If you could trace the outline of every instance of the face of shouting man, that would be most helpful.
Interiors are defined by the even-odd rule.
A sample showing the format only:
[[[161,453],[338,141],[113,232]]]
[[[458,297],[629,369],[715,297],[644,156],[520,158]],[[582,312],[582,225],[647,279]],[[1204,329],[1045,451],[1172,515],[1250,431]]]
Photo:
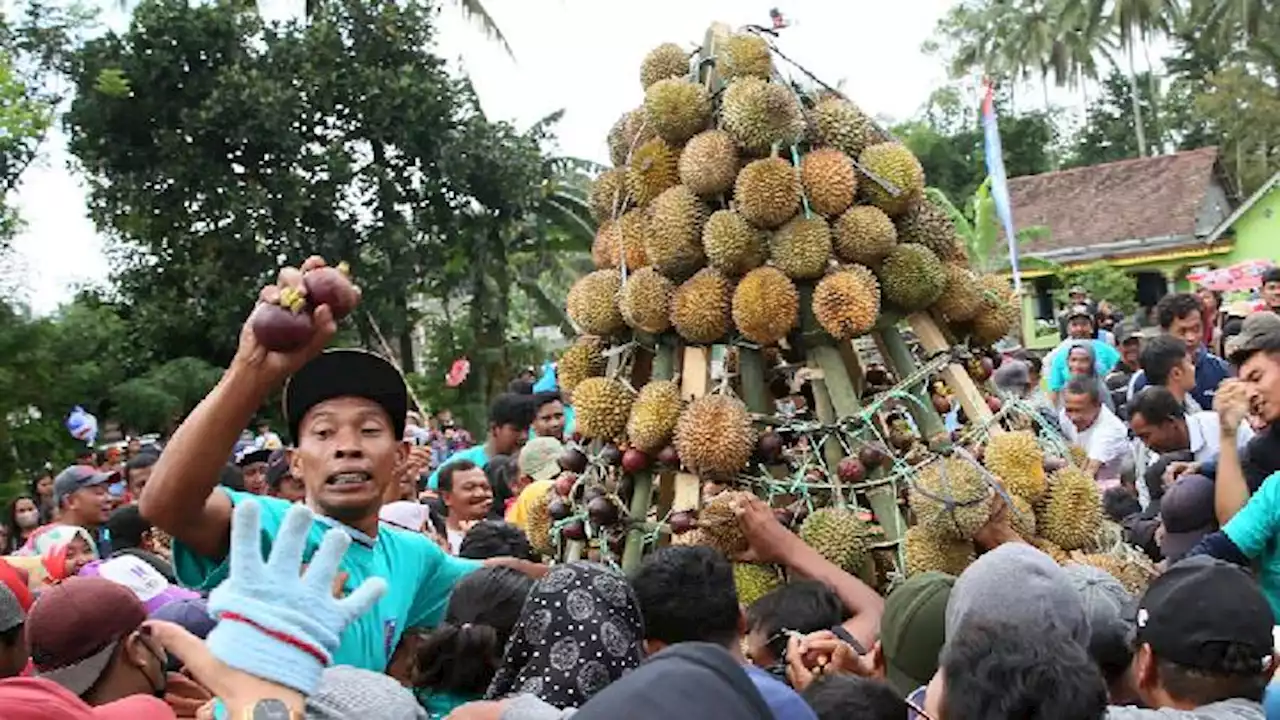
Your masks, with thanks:
[[[300,424],[297,448],[293,453],[290,474],[301,479],[306,488],[308,503],[321,514],[350,525],[376,517],[388,486],[395,481],[395,469],[407,451],[385,408],[365,398],[347,396],[326,400],[309,409]]]

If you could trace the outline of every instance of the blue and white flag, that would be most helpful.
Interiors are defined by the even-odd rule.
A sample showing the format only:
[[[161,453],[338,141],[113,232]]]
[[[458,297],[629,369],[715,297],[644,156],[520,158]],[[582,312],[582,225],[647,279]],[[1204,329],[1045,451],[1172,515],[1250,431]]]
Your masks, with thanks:
[[[996,211],[1005,231],[1009,248],[1011,272],[1015,291],[1021,292],[1021,281],[1018,260],[1017,242],[1006,173],[1003,160],[1002,148],[997,119],[994,108],[992,85],[988,81],[982,109],[985,143],[984,152],[987,171],[991,181],[991,195],[994,202]]]

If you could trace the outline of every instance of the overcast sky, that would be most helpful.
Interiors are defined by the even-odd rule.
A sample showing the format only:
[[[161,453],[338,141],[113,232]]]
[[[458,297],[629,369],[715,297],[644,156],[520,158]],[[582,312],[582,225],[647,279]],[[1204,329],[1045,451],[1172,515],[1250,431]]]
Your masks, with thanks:
[[[845,80],[845,92],[872,114],[901,119],[912,115],[932,90],[946,81],[938,60],[920,55],[919,48],[951,0],[906,0],[895,4],[868,0],[651,0],[633,5],[612,0],[484,0],[515,51],[514,61],[462,17],[454,2],[443,0],[438,51],[472,76],[489,117],[510,120],[523,128],[559,108],[567,111],[557,130],[561,154],[607,161],[606,134],[619,115],[642,101],[637,69],[646,51],[663,42],[677,42],[692,49],[701,41],[709,22],[768,24],[769,9],[776,6],[795,23],[779,40],[780,49],[830,84]],[[16,242],[25,276],[26,299],[37,313],[48,313],[70,298],[79,284],[103,282],[109,271],[103,244],[86,216],[84,191],[78,178],[68,170],[64,136],[55,134],[47,140],[45,159],[26,174],[18,199],[28,227]],[[296,0],[269,0],[271,14],[288,12]]]

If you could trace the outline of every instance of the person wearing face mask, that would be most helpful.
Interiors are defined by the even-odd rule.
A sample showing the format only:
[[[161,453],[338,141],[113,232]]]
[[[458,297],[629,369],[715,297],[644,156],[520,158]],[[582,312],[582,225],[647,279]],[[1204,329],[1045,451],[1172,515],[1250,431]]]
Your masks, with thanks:
[[[6,519],[10,532],[8,539],[0,549],[0,554],[13,554],[23,547],[32,534],[40,525],[40,511],[34,499],[29,495],[23,495],[16,497],[9,505]]]
[[[127,587],[102,578],[72,577],[44,591],[32,608],[26,623],[28,641],[36,675],[59,684],[92,706],[104,705],[134,695],[149,695],[163,700],[166,690],[166,656],[162,647],[150,637],[143,625],[147,618],[145,606]]]

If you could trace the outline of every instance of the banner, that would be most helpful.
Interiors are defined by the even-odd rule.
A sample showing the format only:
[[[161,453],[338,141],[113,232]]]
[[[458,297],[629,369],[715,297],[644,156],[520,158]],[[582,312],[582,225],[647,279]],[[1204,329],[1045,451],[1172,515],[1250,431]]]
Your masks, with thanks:
[[[984,152],[987,170],[991,180],[991,195],[995,204],[996,212],[1004,228],[1008,243],[1010,266],[1015,292],[1021,292],[1021,281],[1018,261],[1017,240],[1013,219],[1005,167],[1003,161],[1002,148],[993,100],[993,88],[989,80],[986,85],[982,109],[984,132]]]

